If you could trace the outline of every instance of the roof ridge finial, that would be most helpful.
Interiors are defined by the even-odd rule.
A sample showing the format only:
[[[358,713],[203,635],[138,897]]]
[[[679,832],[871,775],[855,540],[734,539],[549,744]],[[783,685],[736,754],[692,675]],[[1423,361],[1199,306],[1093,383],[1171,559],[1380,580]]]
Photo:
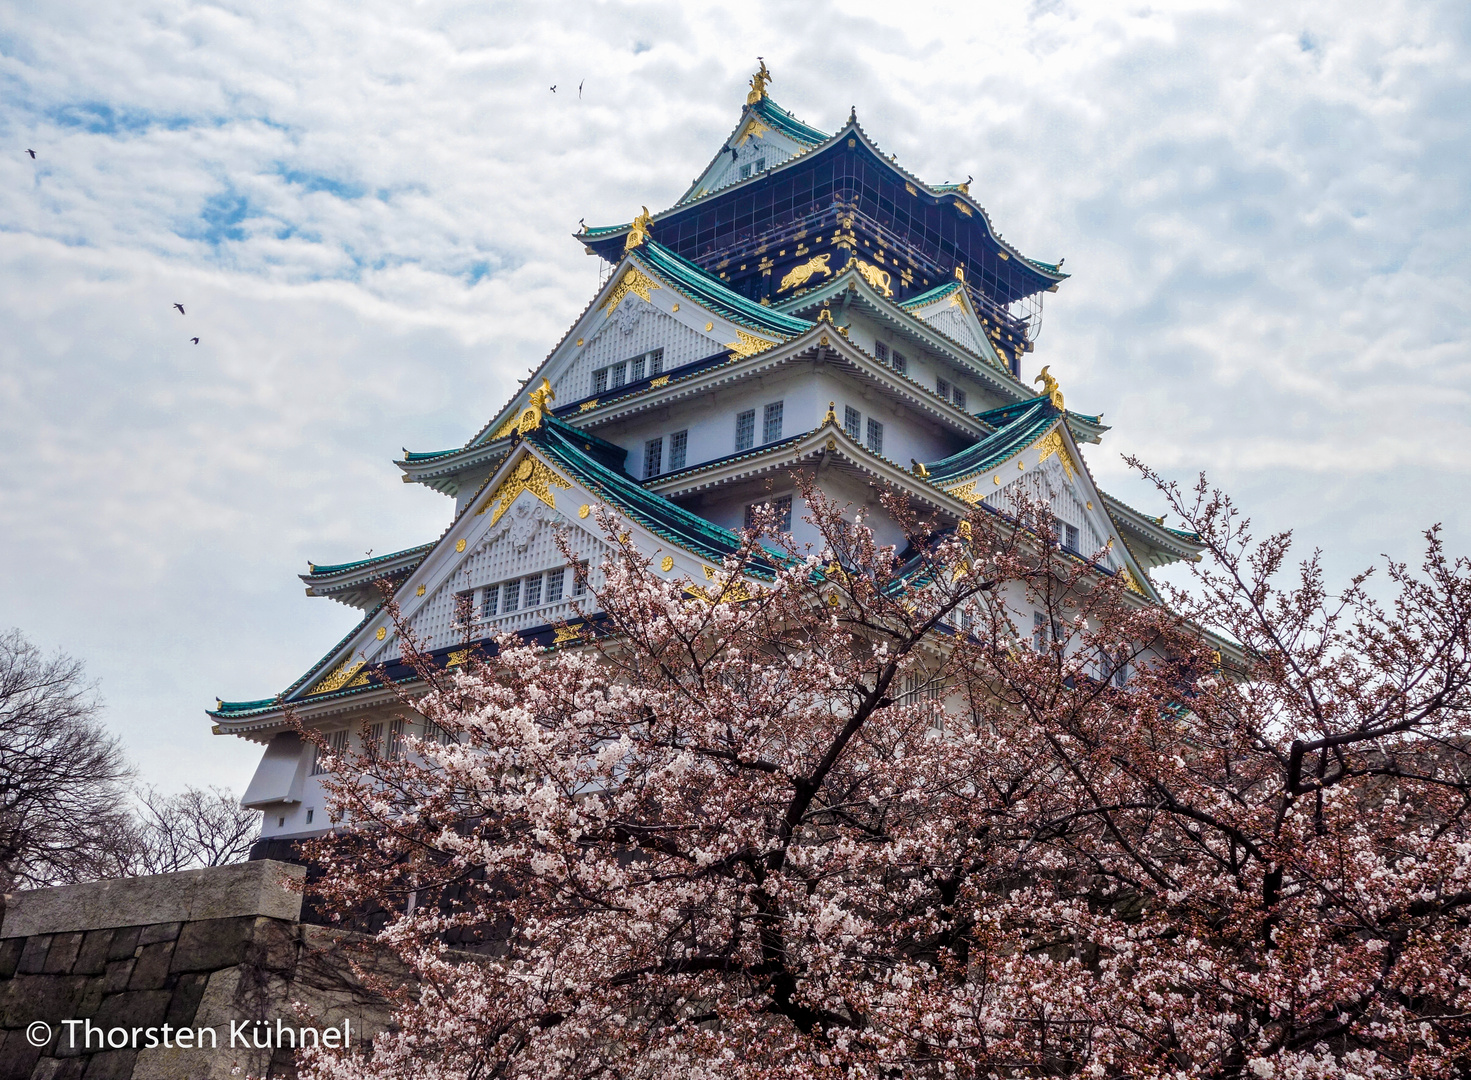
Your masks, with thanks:
[[[856,105],[850,105],[850,115],[847,122],[850,124],[856,124]]]
[[[750,81],[751,90],[747,98],[747,106],[757,105],[763,98],[767,97],[766,84],[773,79],[766,66],[762,57],[758,56],[759,69],[752,77]]]
[[[625,242],[625,253],[644,244],[647,240],[651,239],[650,230],[652,219],[647,207],[643,205],[641,214],[634,218]]]
[[[1065,411],[1063,396],[1059,388],[1059,381],[1050,375],[1049,371],[1050,365],[1044,365],[1039,374],[1033,381],[1043,383],[1043,393],[1050,398],[1052,405],[1060,411]]]

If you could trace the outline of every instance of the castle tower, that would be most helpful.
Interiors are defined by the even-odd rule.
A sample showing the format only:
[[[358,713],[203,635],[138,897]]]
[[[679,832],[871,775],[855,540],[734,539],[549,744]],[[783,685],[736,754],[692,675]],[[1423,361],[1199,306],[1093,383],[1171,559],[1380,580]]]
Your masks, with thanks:
[[[441,665],[462,663],[466,646],[511,631],[548,646],[566,638],[577,609],[596,614],[554,538],[560,526],[596,582],[605,546],[592,509],[607,506],[625,522],[634,544],[668,577],[704,581],[737,546],[753,507],[770,501],[784,512],[797,544],[816,540],[792,477],[804,470],[830,498],[864,508],[880,542],[904,545],[903,533],[878,504],[880,491],[899,491],[939,521],[956,521],[981,503],[1002,514],[1019,491],[1050,502],[1063,548],[1122,576],[1143,599],[1154,599],[1147,571],[1198,552],[1195,541],[1099,491],[1079,450],[1108,431],[1098,417],[1068,410],[1048,365],[1031,385],[1020,374],[1040,316],[1040,298],[1066,279],[1059,267],[1031,260],[1000,239],[966,184],[926,185],[882,153],[853,117],[829,136],[780,109],[765,92],[771,77],[763,64],[730,137],[674,207],[620,225],[584,230],[576,238],[613,267],[605,283],[517,395],[460,448],[406,454],[397,464],[406,481],[424,484],[455,500],[442,536],[405,551],[354,562],[311,566],[306,591],[363,610],[362,621],[289,687],[271,699],[216,704],[213,730],[263,743],[263,759],[242,801],[266,813],[260,856],[327,827],[315,753],[290,729],[285,708],[340,748],[355,744],[364,730],[387,753],[398,753],[405,734],[396,695],[382,681],[412,679],[381,592],[386,581],[404,620]]]

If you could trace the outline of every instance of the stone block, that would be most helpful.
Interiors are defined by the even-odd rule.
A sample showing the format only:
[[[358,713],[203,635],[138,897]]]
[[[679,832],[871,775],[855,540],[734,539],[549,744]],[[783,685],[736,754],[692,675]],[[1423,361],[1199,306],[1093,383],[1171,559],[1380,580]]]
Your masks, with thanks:
[[[183,974],[174,988],[166,1019],[167,1023],[176,1027],[193,1025],[201,1001],[208,981],[208,975],[201,973]]]
[[[0,979],[7,979],[14,976],[27,940],[23,938],[0,939]]]
[[[29,938],[25,944],[16,971],[21,974],[39,974],[43,971],[46,954],[49,950],[51,935],[37,935]]]
[[[208,971],[236,965],[244,961],[247,948],[255,937],[256,919],[250,916],[200,921],[186,924],[176,944],[171,965],[173,971]]]
[[[72,968],[73,974],[86,975],[99,975],[105,971],[109,951],[115,931],[111,929],[89,930],[85,935]]]
[[[164,1022],[172,994],[165,990],[130,991],[105,997],[91,1022],[96,1027],[103,1028],[120,1027],[124,1028],[158,1026]]]
[[[129,990],[152,990],[162,988],[168,976],[172,955],[175,945],[171,940],[152,944],[141,946],[128,985]]]
[[[80,932],[58,933],[54,936],[43,966],[43,972],[53,974],[70,974],[83,940],[84,934]]]
[[[113,933],[113,938],[107,953],[107,960],[117,960],[134,958],[137,949],[139,936],[143,928],[142,926],[129,926],[115,929]]]
[[[84,1080],[130,1080],[133,1073],[137,1051],[130,1049],[110,1050],[93,1055],[88,1062],[84,1074]]]
[[[75,1014],[76,1018],[86,1018],[94,1016],[105,994],[105,979],[98,977],[90,977],[85,980],[83,992],[77,1003]]]
[[[43,1058],[37,1062],[29,1080],[81,1080],[86,1064],[85,1059],[75,1058],[71,1059]]]
[[[24,1030],[13,1030],[5,1033],[3,1046],[0,1046],[0,1077],[8,1078],[22,1078],[29,1077],[35,1068],[42,1052],[40,1048],[31,1046]]]
[[[0,1028],[23,1028],[32,1021],[43,1020],[54,1025],[63,1019],[71,1018],[85,987],[86,979],[74,976],[18,976],[0,985]]]
[[[305,877],[305,868],[268,859],[170,874],[89,883],[12,893],[0,924],[0,937],[17,937],[60,932],[259,915],[290,921],[300,918],[302,895],[284,886],[287,881],[299,882]]]
[[[145,945],[176,940],[183,926],[183,922],[166,922],[141,926],[138,941],[138,945]]]
[[[118,992],[127,988],[136,961],[130,957],[126,959],[112,961],[107,964],[103,982],[103,988],[106,993]]]

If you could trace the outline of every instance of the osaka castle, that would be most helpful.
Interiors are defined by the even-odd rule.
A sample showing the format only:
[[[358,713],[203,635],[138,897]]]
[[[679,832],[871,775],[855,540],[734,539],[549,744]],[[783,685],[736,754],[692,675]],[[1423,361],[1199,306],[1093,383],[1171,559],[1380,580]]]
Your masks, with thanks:
[[[798,547],[816,538],[793,476],[807,474],[830,499],[863,511],[879,542],[905,547],[907,538],[878,502],[881,492],[899,492],[928,517],[953,524],[982,503],[1001,512],[1019,492],[1049,501],[1062,544],[1152,601],[1151,570],[1197,554],[1195,539],[1125,505],[1096,487],[1082,450],[1107,432],[1099,417],[1068,409],[1051,370],[1067,358],[1031,362],[1044,294],[1055,292],[1068,275],[1004,242],[966,183],[931,184],[907,172],[866,134],[854,114],[832,135],[804,123],[772,101],[763,63],[731,133],[681,198],[660,213],[642,209],[630,223],[585,229],[575,238],[610,268],[604,283],[520,390],[459,447],[407,452],[395,463],[406,483],[424,484],[446,496],[446,528],[417,547],[363,560],[309,566],[306,593],[361,610],[360,622],[279,694],[253,701],[220,702],[210,712],[216,733],[257,741],[264,754],[242,802],[265,813],[257,856],[286,853],[291,841],[326,831],[327,819],[315,745],[295,733],[292,716],[336,749],[355,748],[364,736],[393,753],[414,730],[398,698],[415,672],[403,659],[384,593],[438,665],[460,664],[468,646],[510,632],[549,647],[575,637],[570,623],[593,616],[605,545],[596,510],[609,510],[658,572],[677,580],[705,581],[738,546],[755,506],[773,503]]]

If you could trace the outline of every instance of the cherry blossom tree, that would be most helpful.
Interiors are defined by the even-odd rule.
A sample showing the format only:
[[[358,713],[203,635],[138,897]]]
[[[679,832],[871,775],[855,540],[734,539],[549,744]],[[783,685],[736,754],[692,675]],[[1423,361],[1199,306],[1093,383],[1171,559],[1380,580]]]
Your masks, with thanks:
[[[548,651],[509,637],[455,669],[440,669],[400,625],[419,683],[401,688],[405,716],[430,720],[444,738],[412,739],[400,761],[375,752],[332,760],[333,815],[351,825],[307,846],[328,911],[387,913],[371,941],[408,967],[411,985],[362,975],[395,1004],[397,1025],[366,1053],[311,1052],[303,1072],[315,1078],[512,1077],[1452,1076],[1471,1063],[1471,838],[1467,709],[1471,702],[1471,565],[1447,556],[1433,530],[1419,571],[1398,563],[1330,590],[1316,556],[1292,566],[1287,534],[1257,540],[1229,500],[1202,483],[1191,492],[1160,486],[1206,548],[1189,584],[1150,604],[1123,577],[1058,549],[1046,513],[977,511],[944,532],[896,499],[885,503],[908,537],[904,551],[879,544],[861,518],[803,484],[822,547],[796,551],[767,517],[712,582],[666,581],[604,515],[610,554],[577,642]]]

